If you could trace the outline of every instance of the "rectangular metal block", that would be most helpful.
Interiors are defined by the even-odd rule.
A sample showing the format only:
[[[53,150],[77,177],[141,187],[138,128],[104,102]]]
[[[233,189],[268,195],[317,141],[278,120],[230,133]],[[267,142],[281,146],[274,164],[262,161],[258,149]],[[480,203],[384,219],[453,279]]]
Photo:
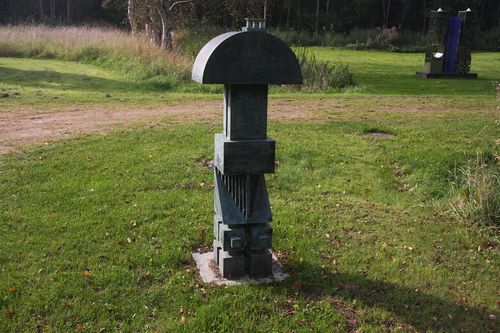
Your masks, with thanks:
[[[263,140],[255,140],[233,141],[230,140],[222,134],[215,134],[215,153],[214,164],[222,173],[230,175],[255,174],[274,173],[275,167],[275,141],[268,137]]]
[[[214,235],[218,240],[219,230],[219,225],[222,224],[222,219],[217,215],[215,215],[214,218],[214,227],[213,232],[214,230]]]
[[[237,279],[245,275],[245,257],[242,252],[235,254],[231,254],[224,251],[219,251],[219,268],[223,277],[233,279]]]
[[[225,85],[224,98],[224,134],[231,140],[243,140],[266,139],[267,124],[268,84],[250,84],[234,84],[232,85]]]
[[[246,250],[245,255],[246,263],[248,272],[251,277],[264,276],[268,276],[272,274],[272,253],[268,250]]]
[[[268,249],[272,247],[272,233],[273,229],[268,223],[263,225],[249,225],[250,231],[250,239],[249,243],[252,250],[264,249]]]
[[[424,73],[443,73],[444,53],[444,45],[428,45],[426,48],[426,54],[424,66]]]
[[[221,251],[222,250],[219,242],[217,241],[219,240],[214,240],[213,243],[213,258],[216,264],[219,265],[219,255]]]
[[[219,224],[219,233],[217,237],[219,241],[222,246],[223,251],[240,251],[244,249],[245,245],[245,230],[243,227],[231,226],[224,224]]]

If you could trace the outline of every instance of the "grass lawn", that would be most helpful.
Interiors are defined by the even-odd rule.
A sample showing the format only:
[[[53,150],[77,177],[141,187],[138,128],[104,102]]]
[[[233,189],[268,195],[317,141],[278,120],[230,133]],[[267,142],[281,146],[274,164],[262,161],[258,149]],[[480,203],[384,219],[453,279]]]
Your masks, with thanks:
[[[471,72],[478,73],[478,78],[466,80],[460,79],[424,79],[415,75],[417,71],[423,71],[425,56],[421,54],[411,54],[364,51],[352,51],[339,49],[313,47],[307,49],[321,61],[338,62],[349,65],[349,69],[354,73],[358,83],[366,87],[369,92],[377,95],[406,96],[452,97],[473,99],[482,97],[491,96],[491,81],[500,79],[500,53],[473,52],[471,63]]]
[[[307,108],[309,101],[323,101],[328,106],[317,110],[314,121],[271,119],[267,134],[277,141],[277,171],[266,178],[274,219],[273,250],[291,275],[285,282],[266,285],[220,286],[203,284],[192,260],[191,252],[208,250],[213,239],[213,171],[203,163],[213,157],[213,135],[222,131],[222,116],[219,123],[203,119],[189,123],[163,119],[162,126],[115,130],[106,134],[82,134],[47,144],[24,146],[0,157],[0,322],[0,332],[376,332],[498,332],[500,328],[499,233],[463,225],[449,213],[447,205],[455,173],[480,150],[492,159],[499,150],[499,115],[492,80],[500,78],[499,54],[473,54],[472,66],[481,76],[476,80],[425,80],[414,74],[423,68],[423,55],[349,51],[312,48],[318,59],[347,62],[362,87],[359,91],[325,95],[292,94],[274,90],[272,99],[293,100]],[[37,61],[0,58],[1,86],[10,94],[19,90],[22,95],[0,99],[0,113],[16,106],[61,107],[102,103],[117,107],[140,102],[146,104],[212,96],[163,94],[136,87],[112,73],[77,64],[39,61],[46,66],[19,72],[23,66]],[[365,135],[376,131],[393,135],[393,139]]]
[[[41,109],[46,108],[52,108],[65,107],[69,105],[87,105],[94,104],[119,105],[125,103],[147,103],[176,101],[184,99],[187,94],[170,93],[166,95],[164,91],[160,91],[144,84],[138,84],[131,82],[116,72],[101,69],[91,65],[55,60],[22,59],[16,58],[0,58],[0,94],[8,94],[11,98],[4,98],[0,100],[0,112],[9,110],[20,105],[28,106]]]

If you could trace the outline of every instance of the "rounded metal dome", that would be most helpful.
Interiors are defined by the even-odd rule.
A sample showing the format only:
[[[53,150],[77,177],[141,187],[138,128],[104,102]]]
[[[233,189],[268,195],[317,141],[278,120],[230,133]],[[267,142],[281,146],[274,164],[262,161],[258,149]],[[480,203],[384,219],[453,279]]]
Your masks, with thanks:
[[[192,79],[203,84],[302,84],[302,76],[300,66],[294,53],[282,40],[270,34],[259,31],[248,31],[246,32],[230,32],[217,36],[205,45],[198,55],[193,66]]]

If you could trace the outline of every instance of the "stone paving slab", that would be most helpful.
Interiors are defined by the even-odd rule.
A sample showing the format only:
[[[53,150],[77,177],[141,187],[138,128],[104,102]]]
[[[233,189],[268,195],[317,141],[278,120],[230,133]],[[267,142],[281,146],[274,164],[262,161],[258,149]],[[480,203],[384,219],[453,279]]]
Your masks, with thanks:
[[[227,285],[256,284],[261,284],[285,281],[289,276],[289,274],[285,272],[285,268],[278,260],[274,253],[272,258],[273,262],[272,271],[273,275],[268,277],[256,278],[251,278],[247,275],[237,280],[231,280],[223,278],[213,258],[213,252],[208,252],[206,253],[193,253],[192,256],[196,263],[197,267],[204,282],[207,283],[219,285]]]

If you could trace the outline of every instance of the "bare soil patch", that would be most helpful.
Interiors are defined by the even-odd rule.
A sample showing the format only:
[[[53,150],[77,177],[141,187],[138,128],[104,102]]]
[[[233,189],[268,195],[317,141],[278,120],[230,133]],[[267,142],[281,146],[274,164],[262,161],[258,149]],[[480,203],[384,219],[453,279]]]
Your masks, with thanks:
[[[125,105],[118,108],[114,106],[70,107],[54,110],[39,110],[29,107],[21,107],[6,111],[0,113],[0,153],[4,153],[22,145],[47,142],[81,133],[105,133],[117,128],[136,126],[152,126],[206,119],[216,121],[222,121],[222,100],[212,100],[187,103],[180,103],[176,105],[158,104],[143,106]],[[292,119],[309,117],[311,112],[298,105],[294,100],[271,102],[269,113],[271,118]]]
[[[182,102],[177,104],[167,103],[160,103],[141,105],[124,104],[119,106],[115,105],[109,105],[74,106],[62,108],[42,110],[27,106],[20,106],[7,110],[0,108],[0,154],[5,153],[22,145],[48,142],[81,133],[105,133],[118,128],[128,128],[140,126],[166,126],[177,123],[205,120],[217,122],[222,122],[222,99]],[[334,118],[343,117],[357,117],[368,112],[372,114],[378,111],[403,112],[431,112],[435,114],[448,111],[428,103],[422,108],[422,101],[418,100],[390,99],[390,101],[382,99],[371,100],[371,104],[379,105],[367,111],[362,109],[362,102],[347,99],[343,100],[332,97],[315,99],[269,99],[268,118],[280,121],[323,121]]]

